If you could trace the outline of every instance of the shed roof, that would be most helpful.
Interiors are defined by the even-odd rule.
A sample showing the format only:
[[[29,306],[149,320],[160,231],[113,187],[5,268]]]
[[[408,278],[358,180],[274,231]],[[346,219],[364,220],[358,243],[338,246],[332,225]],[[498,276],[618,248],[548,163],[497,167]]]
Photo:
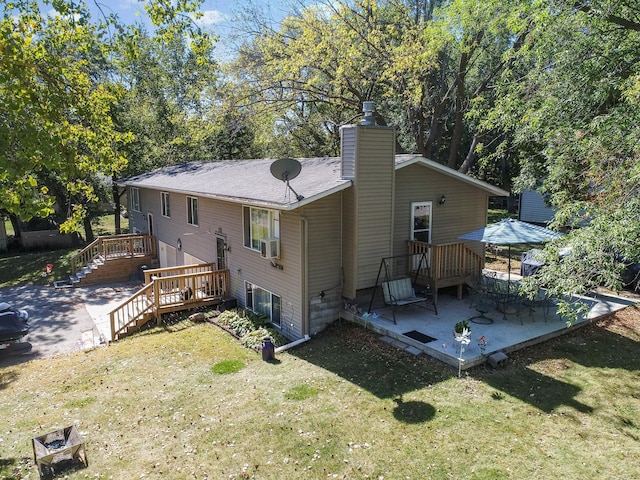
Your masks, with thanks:
[[[289,182],[291,188],[287,187],[286,183],[272,176],[269,169],[274,159],[235,160],[204,162],[194,162],[169,166],[118,181],[118,185],[152,189],[211,198],[240,203],[244,203],[288,210],[295,209],[331,194],[350,187],[353,181],[341,177],[341,159],[337,157],[296,159],[301,163],[302,169],[300,174]],[[418,164],[456,178],[486,191],[491,195],[506,196],[508,193],[485,182],[480,181],[420,156],[412,155],[396,155],[396,169]],[[299,201],[296,194],[303,197]]]

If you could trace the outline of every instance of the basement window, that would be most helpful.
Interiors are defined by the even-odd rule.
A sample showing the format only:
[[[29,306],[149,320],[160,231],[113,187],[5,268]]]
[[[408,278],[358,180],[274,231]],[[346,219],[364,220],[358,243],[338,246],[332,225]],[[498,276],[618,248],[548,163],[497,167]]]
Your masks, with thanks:
[[[245,282],[246,290],[246,299],[245,304],[248,309],[260,315],[264,315],[269,318],[270,322],[278,326],[281,326],[281,299],[280,297],[249,282]]]

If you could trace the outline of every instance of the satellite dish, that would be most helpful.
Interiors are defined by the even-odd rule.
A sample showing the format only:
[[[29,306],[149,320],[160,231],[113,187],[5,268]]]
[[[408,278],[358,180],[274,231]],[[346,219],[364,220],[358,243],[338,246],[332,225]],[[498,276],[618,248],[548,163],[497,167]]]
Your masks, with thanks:
[[[294,159],[288,158],[283,158],[275,161],[271,164],[270,169],[272,175],[276,178],[280,180],[285,181],[291,180],[297,177],[301,171],[302,168],[300,162]]]
[[[274,161],[270,167],[270,172],[275,178],[286,182],[287,188],[291,190],[299,202],[305,197],[296,193],[294,189],[289,185],[289,181],[295,178],[300,174],[302,167],[299,161],[289,158],[283,158]]]

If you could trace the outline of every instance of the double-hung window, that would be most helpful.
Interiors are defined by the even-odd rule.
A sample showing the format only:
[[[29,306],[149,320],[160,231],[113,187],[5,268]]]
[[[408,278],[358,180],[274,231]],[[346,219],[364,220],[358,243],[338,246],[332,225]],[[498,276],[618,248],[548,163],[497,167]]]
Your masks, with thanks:
[[[279,212],[275,210],[245,206],[243,206],[244,246],[254,250],[260,251],[260,240],[268,238],[280,238]]]
[[[170,197],[169,193],[165,192],[161,192],[161,212],[162,216],[166,217],[170,217]]]
[[[131,210],[137,212],[141,212],[140,197],[140,193],[139,188],[132,187],[131,189],[130,187],[130,206]]]
[[[198,220],[198,199],[195,197],[187,196],[187,220],[188,224],[192,225],[197,226],[199,225]]]
[[[279,326],[281,325],[281,299],[280,297],[249,282],[246,282],[246,301],[245,303],[248,309],[258,314],[266,316],[270,321],[272,323]]]

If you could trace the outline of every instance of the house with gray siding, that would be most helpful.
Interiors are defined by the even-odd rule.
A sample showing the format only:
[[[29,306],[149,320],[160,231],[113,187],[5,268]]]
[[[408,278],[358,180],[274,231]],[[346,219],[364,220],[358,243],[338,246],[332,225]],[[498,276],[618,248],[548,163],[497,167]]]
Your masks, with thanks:
[[[533,190],[526,190],[520,193],[519,212],[519,219],[522,221],[542,225],[546,225],[552,222],[555,216],[555,210],[547,204],[544,197],[539,191]]]
[[[154,234],[161,268],[196,263],[213,263],[229,272],[229,294],[242,306],[266,315],[290,340],[317,333],[339,317],[345,301],[375,286],[382,258],[408,254],[408,242],[413,240],[432,245],[459,244],[458,236],[486,225],[489,196],[508,196],[505,191],[417,155],[395,155],[395,129],[376,125],[348,125],[341,128],[341,157],[298,159],[302,171],[294,178],[284,180],[271,174],[272,159],[201,162],[170,166],[118,182],[128,188],[130,229],[134,232]],[[484,258],[482,244],[468,246]]]

